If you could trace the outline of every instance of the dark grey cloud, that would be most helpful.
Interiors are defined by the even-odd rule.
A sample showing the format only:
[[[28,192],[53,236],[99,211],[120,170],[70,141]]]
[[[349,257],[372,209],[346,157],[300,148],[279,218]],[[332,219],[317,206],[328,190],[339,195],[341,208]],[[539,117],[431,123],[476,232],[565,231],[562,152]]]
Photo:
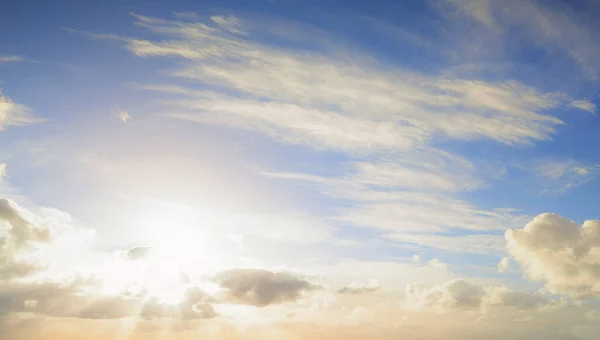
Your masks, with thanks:
[[[320,288],[306,280],[289,273],[277,273],[262,269],[232,269],[218,273],[215,277],[215,281],[226,291],[224,299],[228,302],[262,307],[273,304],[278,304],[297,301],[304,295],[309,292]]]

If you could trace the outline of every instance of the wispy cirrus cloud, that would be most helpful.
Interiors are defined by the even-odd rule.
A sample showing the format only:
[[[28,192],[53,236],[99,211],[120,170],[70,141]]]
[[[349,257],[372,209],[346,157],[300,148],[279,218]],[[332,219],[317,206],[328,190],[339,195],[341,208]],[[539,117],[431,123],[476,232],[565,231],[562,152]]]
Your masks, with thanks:
[[[0,63],[11,62],[17,62],[26,60],[25,58],[18,56],[14,55],[10,55],[8,56],[0,56]]]
[[[31,109],[24,105],[13,102],[9,97],[2,95],[2,92],[0,90],[0,131],[9,126],[19,126],[26,125],[42,121],[42,119],[34,117],[31,113]]]
[[[591,181],[597,178],[600,169],[600,165],[589,165],[570,159],[560,160],[544,161],[536,165],[534,168],[535,173],[542,179],[543,193],[563,193],[569,190],[574,189]]]
[[[577,12],[568,4],[554,2],[550,4],[533,0],[518,1],[488,0],[483,1],[475,0],[445,0],[441,1],[451,6],[442,6],[444,11],[454,11],[464,17],[468,17],[495,32],[493,36],[501,40],[514,38],[515,29],[519,30],[520,37],[524,37],[533,44],[542,46],[550,52],[560,52],[575,62],[584,76],[595,78],[598,74],[600,67],[598,60],[600,53],[597,36],[593,31],[593,16],[583,16],[581,12]],[[575,102],[574,105],[590,112],[594,107],[586,103]]]
[[[480,209],[466,200],[463,193],[486,187],[486,180],[476,165],[465,158],[433,146],[447,140],[464,141],[486,140],[507,145],[529,144],[550,139],[563,122],[552,113],[575,109],[593,112],[594,104],[587,100],[574,98],[564,93],[542,91],[512,79],[493,81],[477,78],[461,78],[448,74],[441,76],[421,73],[381,61],[361,51],[351,54],[352,48],[331,42],[323,53],[316,49],[295,48],[268,42],[260,37],[278,35],[266,23],[245,21],[235,17],[214,17],[208,23],[193,23],[155,18],[134,14],[138,24],[165,39],[148,40],[97,34],[91,36],[122,41],[133,54],[143,57],[168,57],[182,62],[168,73],[174,78],[188,81],[185,86],[177,84],[135,85],[140,88],[173,96],[164,104],[167,117],[261,133],[281,143],[305,146],[315,150],[344,153],[353,159],[348,165],[349,170],[329,178],[308,173],[266,172],[266,176],[305,182],[331,198],[352,202],[330,219],[390,233],[444,233],[454,229],[485,231],[498,231],[519,225],[526,219],[512,209]],[[469,8],[490,25],[497,25],[483,8]],[[288,39],[292,46],[298,38],[282,32],[278,39]],[[467,241],[480,237],[497,238],[495,234],[477,236],[465,235]],[[441,244],[430,237],[427,242],[433,246]]]
[[[265,133],[285,142],[350,151],[371,151],[403,149],[425,144],[430,140],[439,136],[461,139],[478,139],[487,138],[504,143],[515,144],[550,138],[556,125],[563,124],[560,120],[547,114],[546,110],[567,108],[572,100],[560,93],[543,93],[514,81],[494,83],[471,79],[434,78],[389,65],[379,65],[348,56],[322,55],[315,52],[301,52],[261,42],[252,37],[252,31],[248,38],[241,37],[220,26],[194,25],[136,15],[140,24],[157,33],[170,35],[172,40],[156,41],[125,39],[128,49],[138,56],[158,56],[182,58],[185,62],[182,68],[171,73],[175,76],[238,92],[236,97],[208,91],[187,92],[194,98],[180,101],[173,109],[171,116],[206,123],[215,123]],[[256,30],[261,27],[255,23],[251,27]],[[238,22],[230,18],[226,22]],[[279,115],[283,110],[288,114]]]

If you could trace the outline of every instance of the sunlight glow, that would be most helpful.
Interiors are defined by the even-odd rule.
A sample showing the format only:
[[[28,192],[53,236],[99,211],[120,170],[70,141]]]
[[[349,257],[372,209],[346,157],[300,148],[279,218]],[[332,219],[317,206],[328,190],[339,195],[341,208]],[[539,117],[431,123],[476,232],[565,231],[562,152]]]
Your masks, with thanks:
[[[179,304],[184,297],[187,287],[192,284],[202,287],[209,295],[218,291],[218,286],[199,281],[203,275],[221,264],[224,256],[222,249],[215,240],[210,230],[217,221],[208,217],[205,213],[177,205],[160,202],[134,218],[139,233],[146,236],[149,241],[146,252],[138,258],[128,258],[126,253],[121,254],[121,258],[117,259],[109,273],[103,276],[105,280],[105,293],[113,294],[125,291],[133,295],[142,294],[148,298],[154,298],[163,303],[174,305]]]

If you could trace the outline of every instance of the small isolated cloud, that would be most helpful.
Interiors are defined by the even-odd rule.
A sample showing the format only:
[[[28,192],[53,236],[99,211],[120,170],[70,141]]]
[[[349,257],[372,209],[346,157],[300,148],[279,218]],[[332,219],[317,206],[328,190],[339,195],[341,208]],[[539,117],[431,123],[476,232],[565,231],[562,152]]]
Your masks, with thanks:
[[[33,117],[29,108],[24,105],[15,103],[9,98],[3,95],[0,89],[0,131],[2,131],[5,127],[10,126],[21,126],[30,124],[42,121],[41,119]]]
[[[356,295],[378,291],[381,287],[378,283],[374,282],[370,282],[372,283],[364,284],[351,284],[342,288],[338,290],[338,294],[345,294]]]
[[[421,256],[417,254],[416,254],[412,256],[411,259],[413,263],[417,263],[420,262],[421,258]]]
[[[211,16],[211,20],[215,23],[221,28],[225,30],[235,34],[246,35],[247,33],[241,30],[241,22],[237,17],[229,15],[231,16]]]
[[[131,248],[130,248],[123,252],[123,256],[128,260],[140,260],[148,258],[152,253],[153,249],[153,247],[151,246],[147,246],[143,245],[145,246],[135,246]]]
[[[133,121],[133,119],[128,112],[122,109],[118,108],[116,113],[116,117],[122,122],[125,124],[130,123],[128,122]]]
[[[13,55],[11,56],[0,56],[0,63],[11,62],[17,62],[27,60],[19,56],[15,56]]]
[[[262,269],[232,269],[218,273],[214,278],[221,288],[225,290],[225,301],[232,303],[243,304],[259,307],[264,307],[273,304],[277,304],[295,302],[301,298],[306,294],[319,288],[308,281],[288,273],[277,273]]]
[[[446,268],[448,264],[441,261],[437,258],[435,258],[427,262],[427,264],[429,267],[436,268]]]
[[[578,100],[570,102],[570,105],[575,108],[592,113],[595,113],[596,107],[593,103],[587,100]]]
[[[190,20],[194,19],[198,19],[200,17],[194,12],[173,12],[173,15],[178,18],[182,19],[186,19]]]
[[[521,265],[528,277],[534,280],[546,282],[546,287],[550,292],[558,294],[565,294],[577,297],[600,297],[600,220],[588,220],[581,225],[571,220],[564,218],[557,214],[545,213],[536,217],[521,229],[512,229],[507,231],[505,236],[508,243],[508,250],[514,260]]]
[[[519,310],[529,310],[538,309],[552,304],[553,302],[538,294],[510,290],[509,288],[502,286],[494,286],[484,287],[472,282],[462,279],[454,279],[441,285],[429,286],[416,284],[408,285],[405,291],[405,300],[404,307],[412,309],[431,309],[440,311],[447,310],[476,310],[483,311],[493,308],[509,308]]]
[[[497,268],[498,272],[503,273],[507,272],[510,268],[510,258],[506,257],[505,257],[500,260],[501,261],[497,264]]]

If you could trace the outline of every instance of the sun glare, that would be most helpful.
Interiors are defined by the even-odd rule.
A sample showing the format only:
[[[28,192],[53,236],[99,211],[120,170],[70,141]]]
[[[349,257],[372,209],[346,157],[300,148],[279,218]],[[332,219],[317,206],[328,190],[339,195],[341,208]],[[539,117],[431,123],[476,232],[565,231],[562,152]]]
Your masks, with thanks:
[[[199,282],[203,275],[218,267],[222,262],[225,256],[224,250],[215,239],[210,228],[216,224],[215,220],[207,217],[205,213],[184,207],[168,204],[161,204],[135,218],[137,232],[147,240],[148,252],[139,258],[130,259],[125,256],[119,260],[119,264],[113,268],[112,273],[106,275],[105,286],[107,292],[114,293],[121,291],[129,291],[135,294],[142,293],[149,298],[153,298],[163,303],[174,305],[181,303],[187,288],[192,282],[196,286],[201,286],[209,294],[217,292],[218,288],[214,285],[203,282]]]

